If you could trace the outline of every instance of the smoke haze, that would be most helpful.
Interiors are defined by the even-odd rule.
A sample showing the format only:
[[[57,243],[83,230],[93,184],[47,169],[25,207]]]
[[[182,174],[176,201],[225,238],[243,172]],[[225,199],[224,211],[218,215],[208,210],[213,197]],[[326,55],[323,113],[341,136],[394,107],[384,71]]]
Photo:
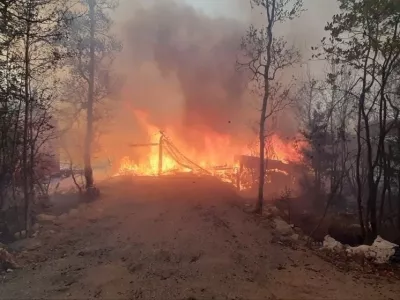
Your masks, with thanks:
[[[253,128],[258,119],[257,100],[247,87],[248,77],[234,69],[241,38],[251,23],[261,23],[263,16],[250,8],[248,1],[235,0],[203,1],[188,0],[184,1],[152,0],[154,1],[123,1],[116,15],[116,28],[125,48],[117,59],[117,69],[126,76],[122,96],[122,110],[117,113],[115,124],[122,137],[129,136],[131,142],[139,141],[146,135],[135,120],[134,109],[145,112],[149,122],[159,129],[172,129],[189,143],[201,148],[204,135],[211,131],[220,134],[234,136],[238,142],[248,141],[255,137]],[[301,47],[307,58],[307,50],[318,42],[322,35],[325,21],[332,12],[332,0],[307,0],[305,4],[306,16],[279,29],[283,34],[287,34],[291,41]],[[297,128],[293,118],[288,119],[278,124],[280,130],[288,134],[292,133]]]
[[[256,113],[253,106],[248,103],[251,98],[247,85],[248,80],[245,74],[236,70],[235,64],[241,39],[247,26],[235,19],[219,18],[212,18],[182,2],[160,1],[149,7],[136,7],[133,14],[119,27],[124,46],[123,52],[118,59],[118,67],[125,75],[125,83],[122,96],[124,110],[118,119],[134,119],[134,109],[139,110],[147,114],[149,122],[158,128],[166,130],[171,129],[183,139],[200,150],[204,147],[205,136],[211,132],[223,135],[235,136],[236,142],[248,141],[252,131],[249,122]],[[130,129],[140,129],[138,124],[131,121]],[[143,139],[139,132],[130,135]],[[123,131],[129,130],[123,127]]]

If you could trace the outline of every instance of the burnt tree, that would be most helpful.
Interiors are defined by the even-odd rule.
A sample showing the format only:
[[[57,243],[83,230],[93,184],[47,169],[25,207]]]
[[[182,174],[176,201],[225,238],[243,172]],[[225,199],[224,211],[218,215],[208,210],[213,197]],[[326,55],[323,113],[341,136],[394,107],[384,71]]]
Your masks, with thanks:
[[[265,23],[258,27],[251,25],[242,40],[241,47],[243,58],[239,60],[238,65],[248,71],[251,75],[251,81],[261,100],[258,134],[259,144],[259,167],[258,194],[255,212],[260,213],[262,210],[264,198],[264,188],[266,172],[265,160],[266,154],[266,140],[268,136],[266,128],[267,120],[286,106],[290,91],[291,85],[289,84],[285,86],[281,81],[276,80],[283,70],[292,66],[300,61],[300,55],[296,48],[288,44],[284,37],[280,37],[276,35],[276,26],[277,24],[286,22],[298,17],[302,10],[302,0],[293,1],[285,0],[251,0],[252,7],[260,11],[265,17]]]

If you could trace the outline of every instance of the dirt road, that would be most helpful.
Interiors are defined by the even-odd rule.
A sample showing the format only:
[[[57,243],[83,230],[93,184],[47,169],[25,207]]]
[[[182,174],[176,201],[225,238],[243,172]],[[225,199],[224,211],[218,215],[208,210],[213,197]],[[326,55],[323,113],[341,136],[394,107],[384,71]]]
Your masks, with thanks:
[[[318,258],[308,250],[296,250],[271,242],[270,230],[264,222],[243,211],[243,202],[234,192],[215,180],[185,177],[181,178],[141,179],[117,179],[103,185],[101,200],[71,212],[67,217],[63,216],[45,225],[26,251],[19,254],[19,260],[25,264],[22,269],[6,274],[0,286],[0,299],[158,299],[162,300],[175,299],[398,299],[400,288],[398,284],[364,279],[356,279],[354,274],[340,272],[331,265]]]

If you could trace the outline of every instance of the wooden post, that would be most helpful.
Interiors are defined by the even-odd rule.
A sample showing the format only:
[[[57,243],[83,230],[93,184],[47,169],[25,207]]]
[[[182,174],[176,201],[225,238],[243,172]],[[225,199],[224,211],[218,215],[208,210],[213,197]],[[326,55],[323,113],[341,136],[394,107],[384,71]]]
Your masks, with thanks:
[[[159,177],[162,173],[163,157],[163,136],[161,135],[159,142],[159,153],[158,170],[158,175]]]
[[[244,162],[240,161],[240,166],[237,172],[236,185],[237,188],[240,192],[241,184],[241,177],[243,170],[243,163]]]

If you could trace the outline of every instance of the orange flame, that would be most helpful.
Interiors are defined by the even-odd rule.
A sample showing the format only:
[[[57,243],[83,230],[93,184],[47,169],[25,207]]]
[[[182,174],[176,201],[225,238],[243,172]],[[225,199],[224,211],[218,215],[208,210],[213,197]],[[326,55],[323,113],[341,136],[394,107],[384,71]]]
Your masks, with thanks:
[[[228,182],[234,182],[238,167],[234,161],[234,155],[250,155],[250,149],[246,146],[238,146],[232,141],[232,137],[214,132],[208,130],[206,135],[203,131],[199,136],[204,136],[203,144],[204,146],[202,152],[183,141],[171,127],[164,130],[168,133],[168,137],[174,144],[179,151],[210,174],[218,177],[222,180]],[[143,176],[151,176],[158,175],[159,171],[160,150],[159,145],[161,134],[159,129],[148,121],[148,115],[142,111],[134,110],[134,113],[141,126],[147,131],[148,140],[146,145],[141,145],[146,154],[144,158],[138,159],[133,159],[128,156],[124,157],[120,162],[119,169],[115,175],[132,174]],[[273,149],[268,158],[287,163],[291,161],[297,162],[301,160],[301,156],[293,143],[284,141],[277,135],[273,135],[269,138],[269,142]],[[193,170],[179,164],[167,151],[163,150],[162,155],[162,164],[161,173],[166,174],[176,172],[190,172]]]
[[[271,159],[277,160],[287,164],[287,163],[292,162],[298,163],[302,161],[303,158],[296,141],[285,141],[281,139],[278,135],[274,134],[269,137],[268,143],[273,147],[269,154],[267,149],[267,156]]]

